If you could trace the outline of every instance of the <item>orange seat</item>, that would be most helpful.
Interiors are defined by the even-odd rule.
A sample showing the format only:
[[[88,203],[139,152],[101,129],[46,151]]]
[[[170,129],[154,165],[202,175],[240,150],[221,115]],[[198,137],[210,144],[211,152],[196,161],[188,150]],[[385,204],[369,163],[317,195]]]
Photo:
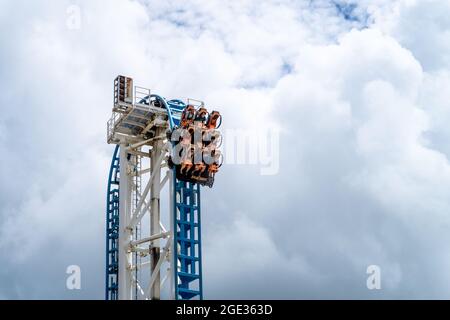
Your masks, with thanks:
[[[181,116],[180,125],[182,128],[186,128],[191,124],[193,123],[195,117],[196,111],[193,105],[188,105],[183,111]]]
[[[221,117],[220,113],[216,111],[213,111],[208,118],[206,125],[207,128],[210,129],[215,129],[218,127],[217,123],[218,121]],[[219,125],[220,127],[220,124]]]

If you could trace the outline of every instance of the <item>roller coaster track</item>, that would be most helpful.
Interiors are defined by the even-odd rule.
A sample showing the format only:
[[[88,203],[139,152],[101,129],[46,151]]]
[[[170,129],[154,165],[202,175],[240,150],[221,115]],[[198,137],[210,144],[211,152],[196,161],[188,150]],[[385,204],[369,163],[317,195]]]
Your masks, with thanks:
[[[115,148],[112,159],[109,173],[107,193],[106,214],[106,281],[105,300],[118,300],[118,253],[119,219],[119,178],[120,172],[119,149],[119,144]]]

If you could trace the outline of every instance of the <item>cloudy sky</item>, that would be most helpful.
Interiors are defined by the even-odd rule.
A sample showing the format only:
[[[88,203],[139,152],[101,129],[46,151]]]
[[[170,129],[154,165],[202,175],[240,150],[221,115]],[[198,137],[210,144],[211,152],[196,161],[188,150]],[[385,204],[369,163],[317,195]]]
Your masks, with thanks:
[[[450,125],[450,0],[431,0],[201,1],[22,1],[0,0],[0,153],[0,299],[102,299],[104,287],[104,221],[106,182],[113,146],[106,144],[106,124],[112,108],[112,81],[118,73],[132,76],[136,82],[164,96],[199,98],[224,113],[224,129],[279,128],[279,171],[273,175],[262,175],[258,165],[225,164],[213,189],[203,191],[204,298],[385,298],[450,298]],[[82,291],[66,290],[66,267],[75,264],[82,269]],[[381,271],[381,290],[367,290],[367,266],[378,265]]]

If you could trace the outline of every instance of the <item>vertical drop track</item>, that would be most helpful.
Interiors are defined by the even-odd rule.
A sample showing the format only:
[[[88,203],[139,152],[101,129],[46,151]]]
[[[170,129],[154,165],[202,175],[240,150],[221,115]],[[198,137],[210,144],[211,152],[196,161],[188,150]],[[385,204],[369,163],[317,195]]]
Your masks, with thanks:
[[[176,250],[175,249],[174,260],[177,264],[175,272],[176,285],[175,292],[176,300],[203,299],[202,284],[201,249],[200,191],[200,184],[181,181],[175,179],[175,195],[174,204],[175,212],[174,223]]]
[[[114,152],[109,173],[108,184],[106,210],[106,281],[105,300],[118,300],[118,248],[119,226],[119,186],[120,172],[119,149],[119,145],[117,145]]]

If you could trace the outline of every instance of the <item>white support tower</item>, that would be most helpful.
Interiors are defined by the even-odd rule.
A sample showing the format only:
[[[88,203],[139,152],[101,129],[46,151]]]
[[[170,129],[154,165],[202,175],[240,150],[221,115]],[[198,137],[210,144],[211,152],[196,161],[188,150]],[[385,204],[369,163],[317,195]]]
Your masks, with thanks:
[[[172,225],[173,207],[165,211],[167,215],[161,216],[160,199],[164,189],[168,198],[171,190],[163,188],[172,184],[173,174],[167,165],[170,148],[166,133],[169,128],[168,113],[151,98],[150,90],[141,88],[134,88],[132,79],[119,76],[115,82],[115,92],[113,114],[108,123],[108,143],[120,145],[120,169],[118,242],[117,253],[118,262],[117,271],[118,300],[157,300],[161,299],[163,292],[169,300],[174,298],[172,265],[171,258],[174,247]]]

